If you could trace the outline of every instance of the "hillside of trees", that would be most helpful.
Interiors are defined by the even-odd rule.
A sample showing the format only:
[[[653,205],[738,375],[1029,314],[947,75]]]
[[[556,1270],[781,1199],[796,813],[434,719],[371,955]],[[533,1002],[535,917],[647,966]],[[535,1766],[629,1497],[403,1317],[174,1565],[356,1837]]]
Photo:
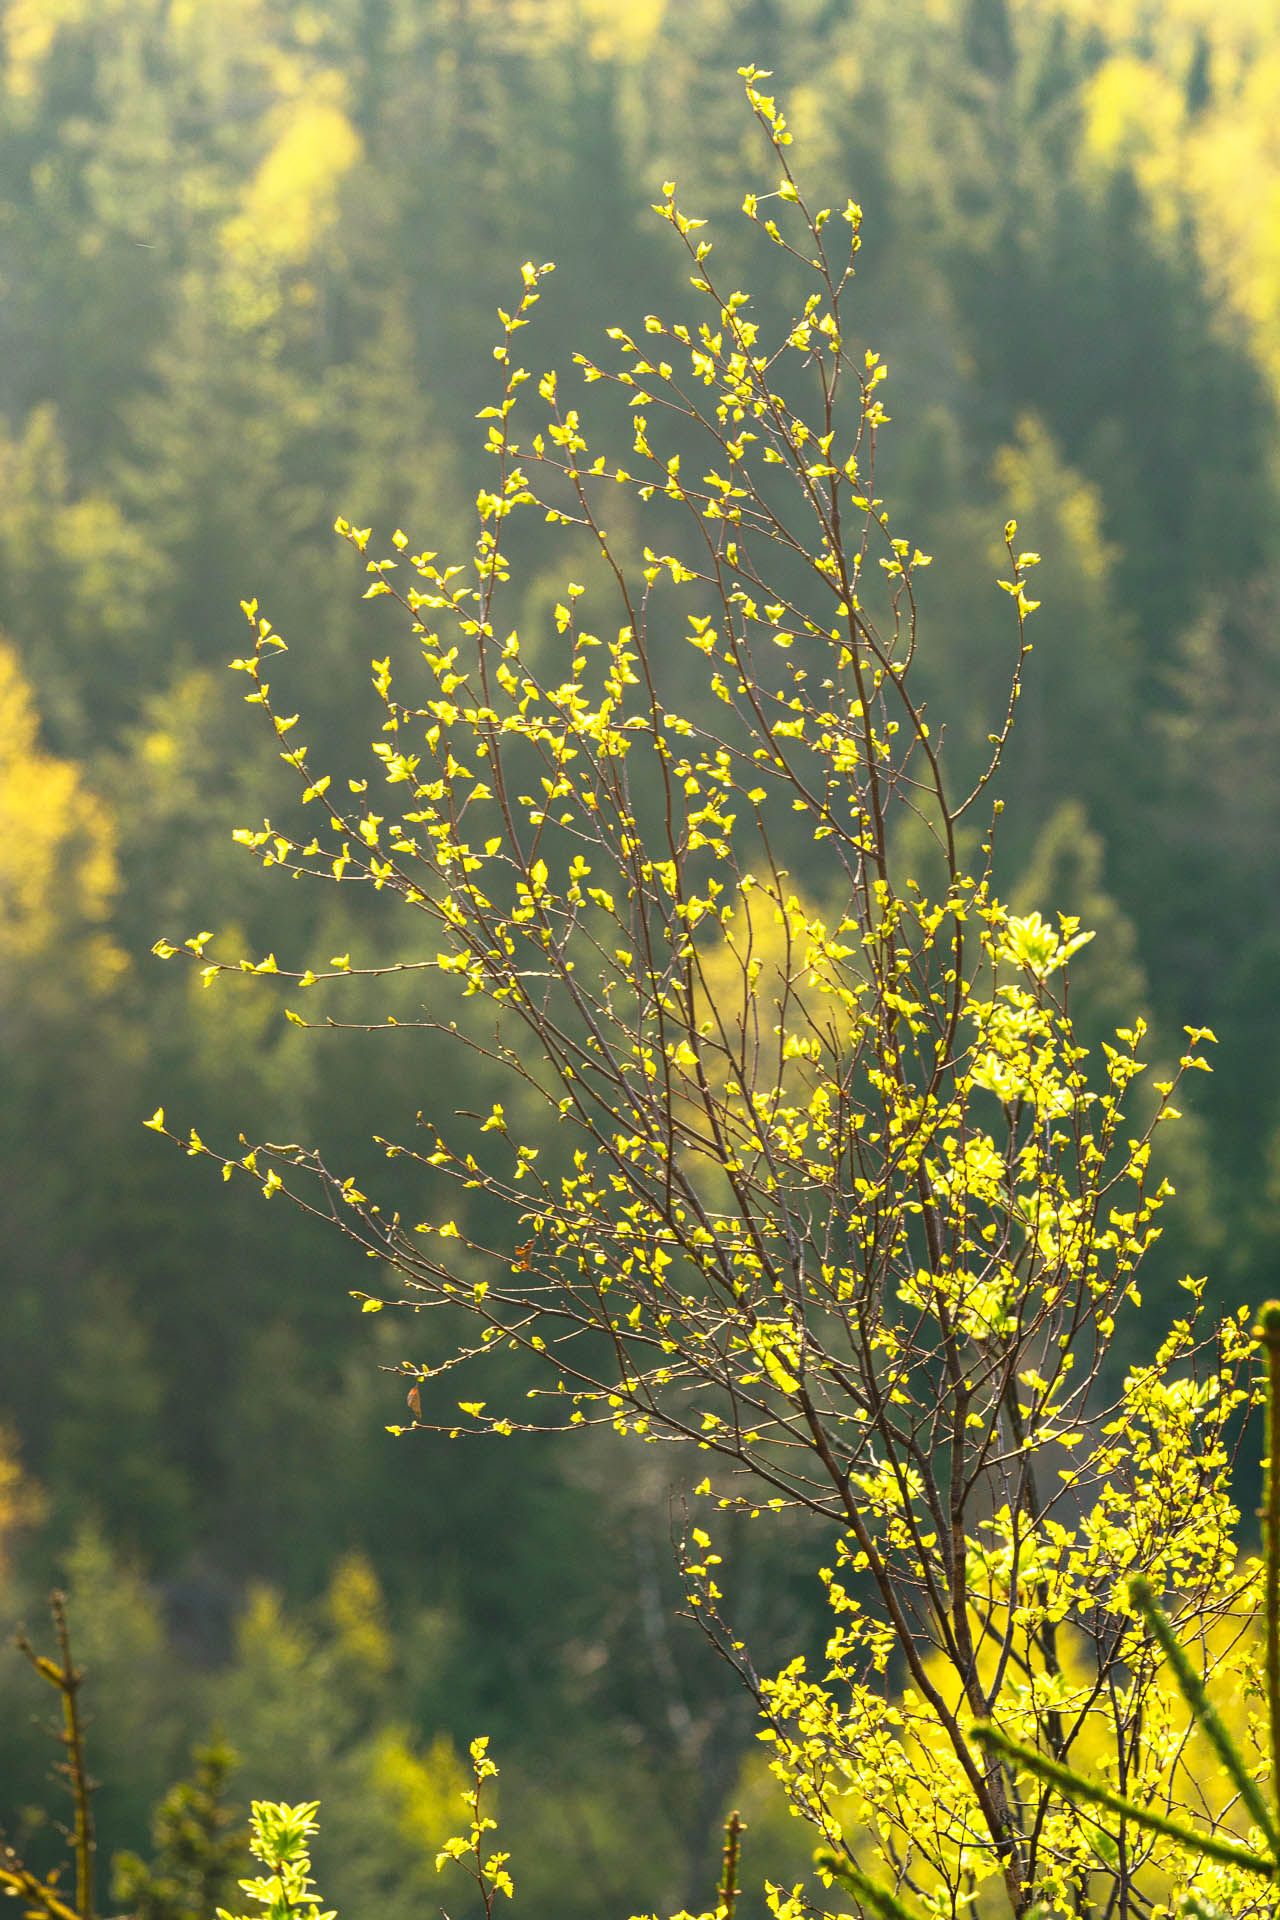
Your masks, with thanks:
[[[339,1908],[407,1918],[436,1897],[433,1864],[478,1730],[503,1757],[503,1819],[529,1914],[584,1915],[693,1901],[714,1871],[719,1819],[735,1798],[780,1863],[797,1843],[771,1804],[748,1712],[676,1619],[667,1473],[605,1440],[524,1442],[518,1495],[503,1447],[386,1430],[403,1410],[402,1331],[357,1310],[358,1261],[332,1237],[179,1159],[142,1124],[158,1106],[210,1138],[318,1139],[358,1176],[454,1070],[430,1034],[299,1033],[253,979],[203,992],[198,973],[160,966],[152,944],[212,929],[227,951],[390,955],[390,932],[365,893],[280,885],[231,837],[291,800],[227,662],[243,646],[242,600],[261,598],[305,674],[312,745],[342,766],[368,762],[367,662],[386,642],[335,516],[456,552],[485,469],[479,412],[495,399],[496,311],[518,299],[521,261],[553,261],[528,353],[547,366],[686,298],[685,271],[650,210],[672,176],[732,262],[743,191],[762,187],[735,68],[770,69],[819,192],[864,207],[856,325],[890,365],[879,489],[936,565],[921,586],[922,676],[958,767],[979,762],[1009,668],[996,578],[1008,518],[1044,556],[1026,690],[1003,779],[999,883],[1016,907],[1073,912],[1099,936],[1079,963],[1074,1014],[1091,1041],[1143,1010],[1155,1061],[1177,1057],[1189,1022],[1219,1041],[1169,1159],[1178,1194],[1143,1286],[1157,1328],[1188,1272],[1225,1308],[1270,1292],[1280,1212],[1280,288],[1280,24],[1247,0],[3,0],[0,4],[0,743],[0,1620],[35,1616],[53,1579],[66,1583],[92,1688],[105,1888],[113,1849],[147,1850],[150,1809],[215,1726],[240,1754],[243,1796],[325,1799],[319,1880]],[[788,1559],[786,1527],[742,1560],[737,1593],[763,1650],[821,1644],[814,1595]],[[48,1755],[20,1662],[0,1663],[0,1773],[7,1807],[38,1807]],[[525,624],[547,628],[560,581],[529,563]]]

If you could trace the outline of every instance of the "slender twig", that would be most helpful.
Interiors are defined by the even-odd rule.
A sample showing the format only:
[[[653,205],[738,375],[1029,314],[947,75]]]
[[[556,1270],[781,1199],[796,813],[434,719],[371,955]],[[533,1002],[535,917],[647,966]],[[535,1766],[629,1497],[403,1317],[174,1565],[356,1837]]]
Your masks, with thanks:
[[[1267,1415],[1267,1456],[1264,1466],[1263,1522],[1265,1562],[1265,1673],[1271,1761],[1271,1794],[1280,1816],[1280,1470],[1280,1302],[1272,1300],[1262,1307],[1256,1332],[1266,1345],[1268,1376]]]
[[[94,1920],[94,1857],[96,1846],[91,1800],[93,1786],[87,1771],[78,1694],[84,1675],[72,1660],[65,1594],[55,1590],[49,1598],[60,1659],[56,1661],[38,1653],[22,1629],[17,1636],[17,1646],[34,1668],[60,1693],[63,1717],[62,1741],[69,1756],[59,1769],[68,1781],[74,1808],[71,1839],[76,1869],[76,1907],[79,1920]],[[40,1895],[47,1912],[56,1911],[49,1901]],[[13,1884],[6,1876],[0,1874],[0,1880]]]

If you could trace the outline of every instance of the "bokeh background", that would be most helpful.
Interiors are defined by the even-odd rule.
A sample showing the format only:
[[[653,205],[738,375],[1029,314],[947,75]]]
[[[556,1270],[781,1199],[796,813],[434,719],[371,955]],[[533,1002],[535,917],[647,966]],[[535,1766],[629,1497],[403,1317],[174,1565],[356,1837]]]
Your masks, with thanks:
[[[239,1750],[241,1795],[323,1798],[322,1891],[347,1914],[406,1920],[440,1901],[433,1865],[471,1734],[491,1735],[524,1912],[567,1919],[708,1900],[720,1817],[735,1800],[756,1824],[754,1873],[804,1856],[771,1805],[745,1702],[673,1613],[671,1467],[601,1442],[473,1444],[385,1433],[401,1412],[406,1322],[357,1312],[351,1253],[283,1207],[231,1191],[141,1127],[156,1105],[221,1146],[250,1135],[318,1142],[358,1174],[373,1164],[370,1134],[405,1127],[457,1072],[424,1036],[300,1034],[258,982],[218,988],[149,956],[154,940],[215,929],[219,952],[389,954],[396,932],[363,893],[273,882],[230,837],[285,803],[288,776],[224,664],[244,643],[240,599],[256,596],[291,645],[286,676],[318,755],[359,772],[368,760],[367,662],[400,638],[332,529],[336,514],[465,559],[493,373],[495,308],[515,302],[521,261],[555,259],[525,362],[565,367],[614,323],[689,303],[682,255],[649,207],[669,177],[768,317],[789,297],[774,253],[752,254],[737,208],[776,183],[735,68],[771,68],[812,200],[865,207],[854,324],[891,366],[879,488],[935,565],[922,584],[924,676],[958,762],[989,732],[1010,659],[1006,601],[994,588],[1006,518],[1045,556],[1021,726],[1005,774],[1000,873],[1015,904],[1076,912],[1099,936],[1079,967],[1075,1008],[1091,1038],[1144,1010],[1156,1061],[1177,1055],[1184,1021],[1211,1025],[1220,1043],[1171,1154],[1179,1195],[1118,1369],[1176,1312],[1178,1278],[1207,1272],[1222,1304],[1273,1292],[1280,1205],[1280,465],[1280,17],[1268,0],[0,0],[0,1616],[35,1618],[49,1582],[65,1582],[90,1683],[104,1878],[113,1848],[144,1847],[151,1805],[214,1725]],[[782,1525],[730,1558],[735,1611],[762,1655],[820,1645],[820,1595]],[[15,1657],[0,1663],[0,1811],[35,1852],[54,1840],[31,1677]],[[511,544],[524,624],[544,627],[568,561],[515,530]]]

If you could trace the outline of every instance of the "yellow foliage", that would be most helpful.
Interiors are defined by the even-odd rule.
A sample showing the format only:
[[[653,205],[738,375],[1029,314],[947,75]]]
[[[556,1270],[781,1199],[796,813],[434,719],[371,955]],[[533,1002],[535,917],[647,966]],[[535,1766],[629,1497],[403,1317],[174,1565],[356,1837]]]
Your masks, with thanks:
[[[1251,1823],[1206,1736],[1196,1728],[1168,1665],[1158,1667],[1145,1691],[1141,1765],[1134,1764],[1122,1787],[1144,1804],[1202,1807],[1201,1819],[1225,1837],[1248,1843]],[[1064,1624],[1057,1629],[1057,1672],[1049,1674],[1040,1648],[1027,1664],[1016,1660],[1007,1695],[1059,1706],[1063,1726],[1073,1729],[1069,1762],[1075,1770],[1118,1791],[1114,1702],[1098,1684],[1096,1658],[1080,1635]],[[1239,1750],[1256,1764],[1261,1752],[1257,1705],[1262,1659],[1261,1630],[1244,1597],[1238,1611],[1203,1628],[1192,1650],[1194,1664],[1213,1676],[1210,1695]],[[944,1858],[966,1842],[965,1821],[955,1818],[955,1806],[967,1797],[954,1754],[935,1713],[909,1688],[901,1699],[906,1760],[923,1790],[920,1805],[938,1808],[934,1846]],[[1146,1852],[1141,1881],[1146,1899],[1167,1901],[1174,1885],[1160,1847],[1140,1848],[1141,1836],[1130,1830],[1135,1862]],[[928,1678],[961,1721],[967,1716],[956,1672],[943,1655],[937,1653],[927,1664]],[[990,1685],[1000,1656],[998,1640],[983,1637],[976,1617],[974,1627],[984,1685]],[[935,1785],[940,1774],[951,1777],[951,1793],[938,1796]],[[1105,1815],[1097,1823],[1086,1816],[1085,1827],[1115,1828],[1115,1819]],[[924,1866],[923,1880],[941,1888],[944,1878]],[[1037,1790],[1028,1777],[1023,1784],[1031,1793]]]
[[[439,1733],[423,1755],[414,1752],[404,1727],[387,1727],[378,1736],[370,1768],[374,1787],[390,1801],[401,1836],[426,1856],[433,1856],[454,1827],[457,1807],[472,1783],[447,1735]]]
[[[824,1799],[828,1835],[868,1871],[904,1873],[925,1909],[949,1910],[955,1888],[967,1879],[977,1915],[1008,1913],[998,1860],[986,1842],[976,1801],[937,1710],[909,1685],[894,1699],[879,1699],[875,1688],[851,1704],[843,1764],[830,1770]],[[1046,1719],[1055,1712],[1075,1771],[1159,1809],[1171,1808],[1222,1838],[1248,1844],[1251,1824],[1207,1737],[1197,1729],[1167,1664],[1135,1682],[1142,1695],[1142,1742],[1129,1753],[1123,1782],[1117,1768],[1117,1719],[1130,1709],[1124,1694],[1099,1684],[1096,1652],[1069,1624],[1058,1624],[1051,1662],[1042,1645],[1015,1634],[1012,1659],[1004,1666],[1000,1633],[986,1633],[976,1611],[970,1620],[984,1698],[1003,1672],[995,1720]],[[1263,1765],[1259,1683],[1262,1661],[1255,1566],[1241,1568],[1235,1608],[1198,1627],[1188,1645],[1194,1667],[1210,1677],[1210,1696],[1237,1747],[1255,1772]],[[1036,1825],[1040,1847],[1036,1881],[1044,1910],[1065,1912],[1114,1846],[1115,1815],[1075,1812],[1058,1794],[1050,1793]],[[1163,1907],[1183,1882],[1185,1854],[1128,1826],[1129,1864],[1146,1900]],[[745,1767],[740,1785],[771,1850],[787,1851],[783,1806],[758,1762]],[[924,1661],[928,1684],[960,1727],[973,1717],[954,1665],[940,1650]],[[1017,1782],[1032,1811],[1043,1789],[1027,1774]],[[1201,1862],[1202,1892],[1222,1873]],[[775,1758],[770,1769],[781,1779],[788,1775]],[[799,1810],[794,1786],[788,1797],[792,1814]]]
[[[44,1501],[39,1489],[24,1475],[19,1461],[16,1436],[10,1428],[0,1425],[0,1581],[7,1579],[9,1571],[9,1550],[12,1539],[20,1530],[37,1522],[43,1517]]]
[[[1072,470],[1063,466],[1048,430],[1034,414],[1024,413],[1018,421],[1015,440],[998,451],[994,464],[994,475],[1013,512],[1044,525],[1049,511],[1056,517],[1062,536],[1056,544],[1068,552],[1072,561],[1092,586],[1103,583],[1120,554],[1103,536],[1103,504],[1098,490]]]
[[[1134,54],[1121,52],[1104,63],[1092,80],[1086,96],[1086,148],[1106,161],[1129,160],[1148,184],[1154,171],[1172,167],[1185,113],[1182,91],[1172,76]]]
[[[627,0],[627,4],[619,4],[617,0],[586,0],[580,11],[589,31],[592,55],[600,59],[618,59],[626,62],[639,60],[649,53],[658,37],[667,9],[665,0]]]
[[[1273,380],[1280,384],[1280,133],[1280,50],[1274,49],[1249,67],[1237,96],[1206,117],[1188,141],[1186,159],[1194,195],[1201,212],[1202,244],[1212,275],[1250,327]]]
[[[347,1656],[377,1674],[387,1673],[393,1662],[392,1643],[387,1629],[383,1595],[373,1568],[365,1555],[357,1551],[344,1556],[335,1571],[327,1596],[328,1610],[338,1634],[340,1650]]]
[[[1100,31],[1111,51],[1090,82],[1085,98],[1087,147],[1102,164],[1128,163],[1171,232],[1188,206],[1196,218],[1197,237],[1211,283],[1225,304],[1245,325],[1272,384],[1280,391],[1280,57],[1273,9],[1259,0],[1168,0],[1155,11],[1136,0],[1072,0],[1065,10],[1072,20]],[[1207,52],[1211,95],[1195,112],[1187,103],[1186,78],[1198,45]],[[1042,0],[1033,0],[1027,11],[1040,13]]]
[[[8,91],[13,98],[26,99],[36,91],[40,71],[62,26],[75,24],[87,18],[90,10],[90,0],[11,0],[4,11],[3,28],[5,78]]]
[[[336,97],[337,85],[315,86],[307,96],[284,105],[278,133],[247,191],[242,211],[223,228],[223,242],[231,257],[248,265],[300,266],[313,252],[337,219],[339,187],[343,177],[361,157],[361,140]],[[336,74],[321,78],[336,83]]]
[[[107,990],[128,963],[104,927],[118,886],[113,826],[100,800],[87,790],[74,763],[51,756],[40,746],[38,714],[14,649],[0,642],[0,993],[22,992],[44,1006],[77,992]]]
[[[299,1674],[313,1656],[313,1648],[307,1636],[287,1618],[280,1594],[264,1584],[251,1588],[236,1634],[238,1654],[246,1666],[287,1676]]]
[[[1110,47],[1149,49],[1154,60],[1184,67],[1197,37],[1206,33],[1215,51],[1239,57],[1246,56],[1274,34],[1274,10],[1269,0],[1164,0],[1155,8],[1146,0],[1068,0],[1048,8],[1042,0],[1017,0],[1017,12],[1035,18],[1050,13],[1097,32]]]
[[[784,906],[755,890],[741,899],[734,919],[723,922],[709,916],[710,931],[698,946],[693,1023],[704,1038],[703,1068],[715,1086],[774,1084],[779,1059],[788,1062],[779,1085],[794,1099],[812,1075],[810,1060],[838,1061],[850,1041],[852,1022],[843,956],[849,955],[831,924],[800,896],[788,892]]]

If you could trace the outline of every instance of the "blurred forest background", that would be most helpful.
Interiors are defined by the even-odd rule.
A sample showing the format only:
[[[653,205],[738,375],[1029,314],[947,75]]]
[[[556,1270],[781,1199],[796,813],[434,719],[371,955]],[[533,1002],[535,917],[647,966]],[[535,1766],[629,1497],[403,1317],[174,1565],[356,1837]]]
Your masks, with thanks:
[[[240,1794],[324,1799],[320,1886],[340,1908],[403,1920],[440,1900],[432,1866],[471,1733],[491,1734],[525,1909],[566,1919],[710,1897],[717,1818],[734,1798],[764,1831],[752,1870],[780,1861],[745,1701],[675,1620],[665,1457],[609,1446],[390,1439],[404,1384],[379,1372],[413,1337],[349,1299],[368,1274],[292,1212],[227,1190],[140,1127],[156,1105],[209,1138],[317,1139],[359,1174],[374,1130],[406,1125],[452,1071],[428,1037],[298,1034],[258,982],[202,994],[196,975],[152,960],[152,941],[216,928],[221,950],[374,957],[395,942],[365,894],[274,885],[230,839],[290,789],[224,662],[244,644],[239,599],[256,595],[290,644],[296,703],[336,769],[368,762],[367,661],[390,643],[334,515],[465,558],[498,304],[513,305],[522,259],[558,261],[524,357],[539,368],[687,295],[679,254],[647,208],[669,176],[736,266],[741,194],[774,184],[734,70],[749,60],[775,73],[814,202],[865,206],[856,325],[891,365],[880,490],[935,563],[922,604],[931,698],[957,758],[985,737],[1011,659],[1005,600],[994,589],[1005,519],[1045,555],[1028,690],[1003,790],[1002,885],[1015,904],[1073,911],[1100,934],[1079,972],[1077,1010],[1094,1039],[1140,1008],[1155,1022],[1154,1060],[1176,1055],[1184,1020],[1211,1024],[1221,1045],[1174,1151],[1180,1198],[1145,1290],[1153,1342],[1184,1272],[1209,1272],[1224,1304],[1272,1292],[1280,1206],[1280,432],[1280,19],[1267,0],[10,0],[0,4],[0,1617],[33,1619],[54,1576],[70,1584],[79,1655],[90,1665],[103,1848],[146,1847],[149,1808],[215,1722],[241,1754]],[[779,1528],[731,1573],[736,1615],[765,1659],[816,1634],[819,1604]],[[0,1783],[5,1819],[36,1848],[49,1752],[17,1657],[0,1664]],[[565,558],[513,542],[529,626],[546,621]],[[766,313],[785,296],[740,269]]]

